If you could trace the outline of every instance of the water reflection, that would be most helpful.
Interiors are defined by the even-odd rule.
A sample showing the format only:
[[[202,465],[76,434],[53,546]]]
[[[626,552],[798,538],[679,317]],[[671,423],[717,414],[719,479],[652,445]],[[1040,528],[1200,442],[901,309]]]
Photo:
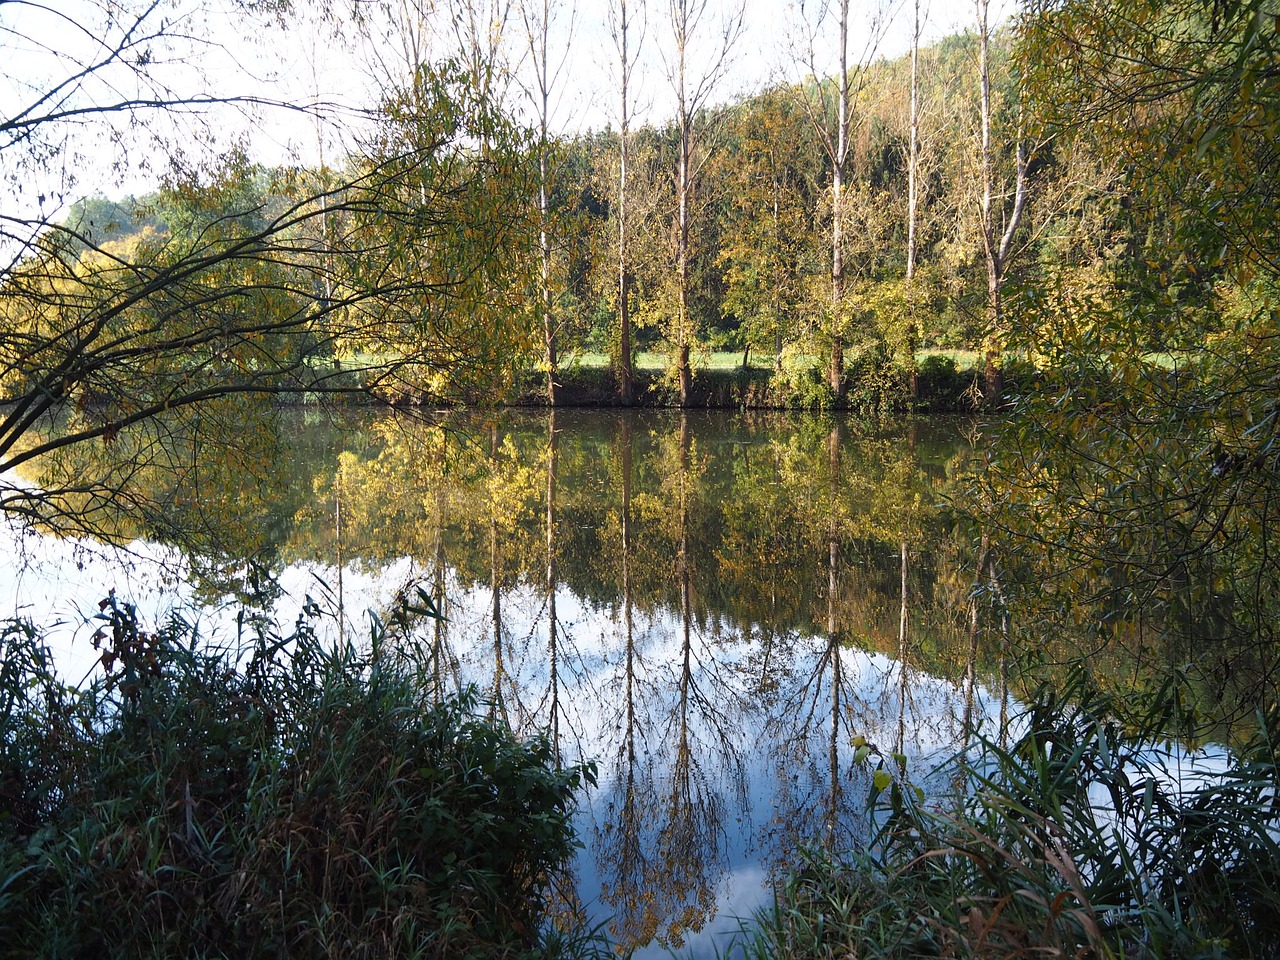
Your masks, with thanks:
[[[800,842],[855,844],[865,827],[866,772],[854,764],[854,737],[873,739],[908,758],[952,742],[965,707],[965,675],[966,636],[944,585],[965,593],[957,551],[935,549],[950,537],[949,518],[940,510],[950,470],[968,455],[957,431],[859,432],[838,421],[785,418],[743,419],[691,414],[589,415],[560,411],[548,416],[380,422],[367,456],[342,456],[348,504],[342,549],[368,566],[411,556],[450,618],[429,628],[432,661],[449,665],[448,683],[475,682],[488,692],[493,710],[519,728],[550,728],[564,760],[592,757],[600,763],[600,784],[583,809],[582,835],[589,841],[576,868],[582,909],[602,919],[621,946],[698,944],[716,927],[734,926],[726,905],[745,911],[764,896],[763,881],[792,865]],[[324,538],[314,532],[284,549],[315,549]]]
[[[953,472],[971,455],[955,424],[900,432],[863,430],[835,419],[678,413],[558,413],[379,419],[363,425],[300,423],[287,475],[313,495],[263,503],[271,521],[247,529],[243,555],[270,556],[281,583],[296,595],[327,585],[327,607],[353,637],[366,607],[388,615],[395,597],[425,592],[448,618],[422,622],[415,631],[441,690],[474,683],[487,693],[492,711],[520,730],[551,729],[562,762],[598,761],[599,785],[584,801],[579,831],[585,842],[562,907],[603,921],[620,946],[705,946],[768,896],[766,882],[794,864],[799,843],[857,844],[865,827],[866,772],[853,762],[857,736],[897,751],[908,762],[954,741],[967,708],[995,672],[986,643],[973,645],[965,618],[973,568],[942,504]],[[233,563],[193,565],[204,597],[244,589]]]

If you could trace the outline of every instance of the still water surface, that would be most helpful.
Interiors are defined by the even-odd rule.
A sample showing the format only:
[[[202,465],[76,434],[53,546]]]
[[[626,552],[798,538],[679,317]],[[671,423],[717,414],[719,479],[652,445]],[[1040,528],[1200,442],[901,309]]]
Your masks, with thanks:
[[[595,760],[600,783],[584,796],[577,826],[583,843],[562,908],[583,910],[622,946],[660,954],[675,945],[709,956],[769,895],[769,888],[810,840],[845,848],[865,834],[869,771],[853,764],[855,735],[902,754],[917,768],[956,744],[966,715],[1000,708],[994,663],[976,664],[991,684],[966,684],[964,539],[944,503],[972,453],[967,424],[952,421],[873,430],[832,417],[562,411],[439,418],[291,415],[278,426],[278,443],[258,468],[210,462],[199,484],[155,494],[180,515],[170,528],[208,531],[187,549],[162,546],[163,530],[138,525],[131,567],[109,567],[85,544],[25,541],[29,562],[0,588],[38,622],[76,621],[110,585],[158,618],[161,598],[212,607],[231,596],[267,605],[289,620],[309,594],[347,636],[367,636],[366,610],[387,611],[397,595],[424,589],[440,601],[448,622],[423,624],[420,636],[451,683],[477,685],[517,730],[551,729],[564,761]],[[70,672],[88,669],[92,656],[80,632],[66,650]]]

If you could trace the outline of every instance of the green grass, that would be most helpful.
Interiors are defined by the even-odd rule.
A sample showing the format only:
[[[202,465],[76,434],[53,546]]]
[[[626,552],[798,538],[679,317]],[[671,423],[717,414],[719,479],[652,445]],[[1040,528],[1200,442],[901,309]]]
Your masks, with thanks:
[[[696,358],[692,361],[695,368],[717,371],[736,371],[741,369],[742,352],[729,352],[717,351],[706,356],[705,362],[701,362]],[[666,353],[654,351],[639,351],[636,356],[636,372],[654,375],[661,374],[666,370],[670,361]],[[612,361],[607,354],[595,352],[582,352],[568,355],[562,364],[566,367],[579,366],[585,369],[609,369]],[[749,370],[773,370],[773,354],[757,354],[753,352],[749,359]]]
[[[975,369],[981,366],[983,362],[983,356],[980,351],[965,349],[927,348],[917,352],[917,363],[921,362],[930,356],[940,356],[949,358],[955,363],[957,368],[962,371]]]
[[[729,372],[740,370],[742,365],[742,351],[714,351],[694,358],[695,369]],[[961,370],[973,368],[981,363],[981,352],[973,350],[931,348],[917,351],[918,362],[930,356],[943,356],[951,358]],[[567,354],[564,363],[566,367],[576,365],[589,369],[609,369],[612,360],[606,353],[588,352]],[[670,360],[666,353],[654,351],[640,351],[636,358],[636,371],[655,374],[665,371]],[[774,370],[774,354],[752,351],[749,357],[749,369],[767,371]],[[821,359],[814,355],[807,358],[816,364]]]

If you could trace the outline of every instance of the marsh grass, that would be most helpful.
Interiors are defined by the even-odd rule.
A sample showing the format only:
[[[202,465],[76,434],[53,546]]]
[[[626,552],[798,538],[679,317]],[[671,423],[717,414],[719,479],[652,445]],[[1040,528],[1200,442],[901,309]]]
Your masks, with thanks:
[[[306,614],[282,634],[272,624],[244,622],[245,633],[228,649],[216,650],[179,619],[152,633],[138,625],[132,608],[109,597],[101,607],[104,678],[77,690],[57,678],[38,629],[19,621],[3,625],[0,676],[0,956],[177,958],[182,957],[290,958],[509,957],[595,953],[599,941],[577,931],[547,935],[548,883],[576,848],[569,820],[577,787],[594,776],[590,767],[557,768],[547,740],[519,741],[506,726],[481,717],[475,694],[435,697],[424,667],[377,622],[367,651],[320,642]]]
[[[1100,694],[1079,671],[1063,691],[1043,689],[1031,700],[1017,736],[1007,744],[982,736],[948,771],[954,793],[948,798],[930,800],[904,776],[900,758],[880,756],[870,803],[878,832],[870,849],[843,856],[811,851],[768,909],[742,935],[740,946],[748,957],[1165,957],[1280,957],[1280,802],[1277,791],[1277,714],[1262,715],[1251,740],[1227,759],[1224,768],[1180,780],[1161,769],[1160,757],[1167,754],[1166,731],[1181,711],[1176,681],[1137,706]]]

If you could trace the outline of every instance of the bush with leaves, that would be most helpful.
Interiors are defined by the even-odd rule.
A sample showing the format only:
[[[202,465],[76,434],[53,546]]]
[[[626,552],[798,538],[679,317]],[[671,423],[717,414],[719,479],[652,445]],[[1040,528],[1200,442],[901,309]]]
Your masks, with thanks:
[[[9,622],[0,634],[4,651],[0,709],[0,956],[263,957],[423,957],[541,955],[549,882],[575,849],[570,819],[575,789],[594,775],[590,767],[557,768],[547,740],[519,741],[506,726],[479,716],[475,694],[435,697],[433,678],[376,622],[371,653],[320,642],[307,615],[284,637],[267,623],[253,626],[249,654],[211,649],[192,626],[177,619],[153,634],[140,628],[132,608],[108,597],[102,611],[103,678],[79,690],[59,682],[37,629]]]
[[[865,761],[880,760],[873,781],[871,808],[878,832],[868,849],[843,858],[814,852],[781,893],[775,908],[761,915],[746,945],[751,955],[775,957],[992,957],[1053,956],[1144,958],[1280,957],[1280,741],[1280,713],[1262,715],[1251,740],[1228,758],[1221,772],[1200,771],[1181,780],[1160,766],[1170,752],[1165,732],[1182,711],[1179,683],[1172,681],[1137,708],[1099,693],[1082,671],[1060,690],[1042,688],[1012,728],[1022,732],[1007,744],[975,734],[974,747],[944,771],[957,790],[950,800],[931,799],[905,777],[905,758],[863,748]]]

